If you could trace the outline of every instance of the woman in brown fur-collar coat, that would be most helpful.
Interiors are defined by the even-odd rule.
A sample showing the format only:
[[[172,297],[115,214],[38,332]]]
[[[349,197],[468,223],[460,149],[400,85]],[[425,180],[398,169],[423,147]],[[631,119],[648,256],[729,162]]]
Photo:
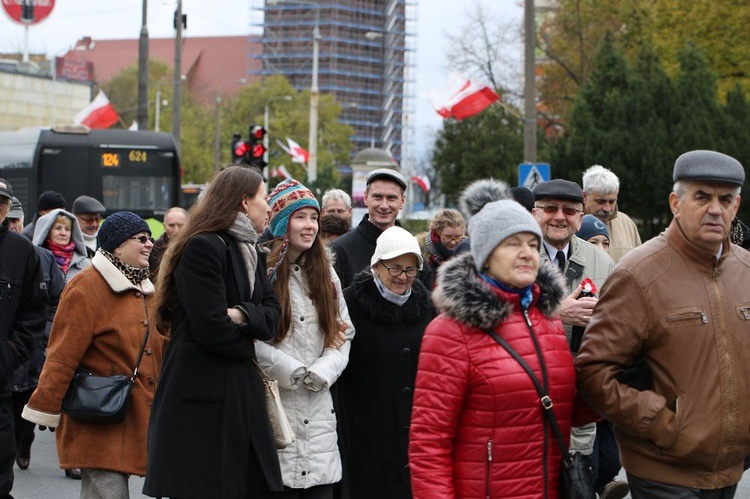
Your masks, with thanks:
[[[68,283],[62,295],[50,335],[47,358],[37,388],[21,414],[24,418],[40,425],[59,428],[56,433],[57,449],[60,468],[82,468],[81,498],[128,498],[128,475],[146,475],[146,437],[150,410],[161,365],[163,339],[156,334],[148,334],[138,374],[132,387],[125,422],[117,424],[85,423],[74,421],[61,411],[62,402],[78,367],[98,376],[132,375],[143,342],[149,328],[148,313],[154,288],[149,278],[148,256],[153,246],[149,227],[139,216],[128,212],[117,212],[106,219],[99,232],[100,248],[93,258],[91,267],[85,269]]]

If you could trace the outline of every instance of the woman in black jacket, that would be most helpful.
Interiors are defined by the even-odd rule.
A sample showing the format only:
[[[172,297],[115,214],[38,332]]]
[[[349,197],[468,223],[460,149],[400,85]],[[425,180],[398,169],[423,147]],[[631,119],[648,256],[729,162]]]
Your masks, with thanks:
[[[413,391],[420,345],[425,328],[435,315],[429,291],[416,276],[424,264],[417,239],[401,227],[394,226],[383,232],[378,238],[370,269],[359,274],[344,295],[356,334],[351,347],[348,366],[336,384],[345,484],[348,496],[354,499],[411,499],[410,478],[408,468],[408,440]]]
[[[170,339],[164,357],[162,371],[152,410],[149,432],[148,466],[144,494],[156,497],[205,498],[264,498],[282,489],[277,453],[264,403],[264,388],[255,364],[255,340],[269,340],[275,336],[279,322],[280,306],[266,276],[265,255],[255,247],[258,236],[268,225],[269,208],[266,199],[266,188],[261,175],[251,168],[229,167],[216,175],[191,212],[187,226],[171,243],[162,261],[157,291],[156,328]]]

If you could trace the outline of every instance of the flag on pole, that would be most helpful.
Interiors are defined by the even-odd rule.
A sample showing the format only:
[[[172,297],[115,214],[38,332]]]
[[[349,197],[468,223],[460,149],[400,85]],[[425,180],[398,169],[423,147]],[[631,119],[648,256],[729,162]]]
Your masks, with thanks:
[[[290,174],[284,165],[271,169],[271,177],[275,178],[277,177],[281,177],[285,179],[287,179],[292,178],[291,174]]]
[[[307,163],[309,160],[309,152],[303,148],[293,140],[287,137],[287,141],[289,145],[290,156],[292,157],[292,162],[297,163]]]
[[[424,175],[420,176],[412,176],[411,181],[415,183],[426,193],[431,189],[430,181],[428,177]]]
[[[73,121],[75,124],[88,126],[93,129],[105,129],[110,127],[114,124],[118,122],[120,118],[104,92],[100,90],[94,100],[74,116]]]
[[[455,72],[451,72],[447,83],[443,86],[430,92],[426,95],[440,116],[446,118],[451,117],[460,120],[477,114],[499,99],[498,94],[487,85],[477,84]]]
[[[309,152],[303,148],[293,140],[287,137],[288,146],[283,143],[280,140],[276,139],[277,144],[291,157],[293,163],[307,163],[309,159]]]

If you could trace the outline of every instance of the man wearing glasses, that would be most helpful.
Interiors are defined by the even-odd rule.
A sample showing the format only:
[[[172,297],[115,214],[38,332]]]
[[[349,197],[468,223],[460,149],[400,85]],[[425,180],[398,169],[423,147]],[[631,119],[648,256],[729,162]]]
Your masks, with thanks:
[[[575,355],[585,328],[590,320],[597,298],[591,295],[582,296],[582,281],[587,278],[594,282],[597,290],[601,288],[614,266],[612,259],[601,249],[575,236],[582,223],[584,192],[577,183],[562,179],[555,179],[537,185],[533,191],[535,202],[532,213],[540,226],[543,236],[543,244],[540,250],[540,261],[547,260],[555,264],[566,279],[569,296],[562,301],[561,318]],[[591,456],[595,480],[601,468],[601,480],[597,480],[597,487],[601,498],[620,499],[628,493],[627,483],[612,481],[620,467],[613,436],[603,443],[599,442],[602,451],[595,455],[596,423],[571,430],[571,451]],[[613,446],[615,453],[608,452]]]
[[[75,199],[72,210],[78,221],[83,234],[89,258],[93,257],[98,247],[97,240],[97,236],[102,217],[107,210],[100,201],[90,196],[82,195]]]

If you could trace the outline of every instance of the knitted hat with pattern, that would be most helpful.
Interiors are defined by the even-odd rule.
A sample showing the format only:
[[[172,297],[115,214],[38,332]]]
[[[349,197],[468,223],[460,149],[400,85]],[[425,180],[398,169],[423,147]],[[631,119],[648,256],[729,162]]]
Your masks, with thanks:
[[[303,185],[294,179],[290,178],[278,184],[268,196],[268,201],[271,211],[270,229],[275,237],[280,237],[286,235],[288,228],[289,220],[293,213],[300,209],[309,207],[315,209],[319,214],[320,210],[320,206],[313,193]]]

